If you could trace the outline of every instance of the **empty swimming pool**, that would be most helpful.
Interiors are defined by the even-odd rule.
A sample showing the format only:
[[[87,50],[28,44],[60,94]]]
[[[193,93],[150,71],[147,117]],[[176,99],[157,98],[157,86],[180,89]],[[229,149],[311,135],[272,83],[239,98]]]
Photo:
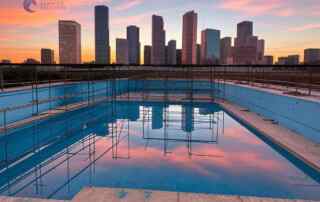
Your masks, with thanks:
[[[308,199],[320,199],[320,174],[305,165],[281,149],[266,140],[257,133],[240,124],[237,120],[225,112],[219,105],[192,102],[182,104],[158,102],[121,102],[108,102],[65,113],[12,130],[0,139],[0,191],[2,195],[35,197],[40,198],[70,199],[84,187],[92,186],[99,187],[134,188],[186,192],[273,197],[279,198]]]

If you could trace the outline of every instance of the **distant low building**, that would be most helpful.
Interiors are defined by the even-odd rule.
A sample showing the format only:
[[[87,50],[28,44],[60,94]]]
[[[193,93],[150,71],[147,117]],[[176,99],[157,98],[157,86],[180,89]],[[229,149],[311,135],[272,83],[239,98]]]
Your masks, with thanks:
[[[307,64],[320,64],[320,49],[305,49],[304,52],[304,63]]]
[[[231,60],[233,59],[232,48],[232,38],[230,37],[225,37],[220,40],[220,54],[221,52],[220,59],[220,63],[223,64],[229,64],[230,62],[230,58]]]
[[[127,39],[116,39],[116,63],[119,64],[129,64],[128,47],[128,43]]]
[[[177,62],[176,63],[177,65],[181,65],[182,63],[182,50],[181,49],[177,49],[176,52],[176,60]]]
[[[152,48],[150,45],[145,45],[144,48],[144,65],[149,65],[151,64],[151,60]]]
[[[300,56],[298,55],[289,55],[287,59],[287,65],[298,65],[300,62]]]
[[[54,50],[50,49],[46,49],[44,48],[42,49],[41,50],[41,64],[52,64],[56,63],[54,61]]]
[[[270,55],[266,55],[263,57],[263,61],[262,64],[265,65],[273,65],[274,63],[274,57]]]
[[[37,60],[32,58],[28,58],[22,63],[27,64],[40,64],[40,61]]]
[[[177,61],[176,60],[176,41],[174,40],[170,40],[168,43],[166,54],[166,61],[167,59],[166,63],[169,65],[176,65]]]
[[[279,65],[287,65],[288,63],[288,57],[279,57],[277,63]]]
[[[3,61],[2,59],[0,63],[5,64],[10,64],[11,62],[11,60],[7,59],[3,59]]]

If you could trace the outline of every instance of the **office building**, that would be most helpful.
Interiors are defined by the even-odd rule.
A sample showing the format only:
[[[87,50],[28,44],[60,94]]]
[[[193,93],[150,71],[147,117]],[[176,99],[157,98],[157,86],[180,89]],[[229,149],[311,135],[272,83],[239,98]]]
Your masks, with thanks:
[[[273,65],[274,63],[274,57],[270,55],[265,55],[263,60],[262,64],[267,65]]]
[[[138,27],[136,26],[128,26],[127,29],[128,50],[129,62],[129,64],[140,64],[140,32]]]
[[[287,64],[290,65],[298,65],[300,63],[300,59],[299,55],[289,55],[287,58]]]
[[[42,49],[41,50],[41,64],[52,64],[56,63],[54,61],[54,50],[50,49],[46,49],[44,48]]]
[[[81,64],[81,25],[74,21],[59,20],[59,58],[60,64]]]
[[[153,15],[152,18],[152,46],[151,63],[154,64],[165,64],[166,60],[165,62],[165,34],[163,18],[160,16]]]
[[[177,65],[181,65],[182,63],[182,50],[181,49],[177,49],[176,54],[176,63]]]
[[[172,65],[176,65],[177,61],[176,60],[177,55],[176,57],[176,42],[175,40],[171,40],[168,42],[167,51],[167,64]]]
[[[198,16],[196,15],[198,14],[193,11],[189,11],[183,15],[183,21],[182,42],[182,64],[197,64],[197,22]]]
[[[220,60],[220,31],[218,30],[210,29],[206,29],[201,32],[201,64],[218,64]]]
[[[150,65],[151,63],[151,57],[152,47],[148,45],[144,46],[144,65]]]
[[[110,52],[109,31],[109,9],[107,6],[101,5],[97,5],[99,6],[95,6],[95,60],[96,64],[110,64]]]
[[[116,39],[116,63],[119,64],[129,64],[128,49],[128,43],[127,39]]]
[[[305,49],[304,52],[304,63],[307,64],[320,64],[320,49],[310,48],[312,49]]]
[[[225,37],[220,40],[220,63],[223,64],[232,64],[233,57],[232,50],[232,38],[230,37]]]

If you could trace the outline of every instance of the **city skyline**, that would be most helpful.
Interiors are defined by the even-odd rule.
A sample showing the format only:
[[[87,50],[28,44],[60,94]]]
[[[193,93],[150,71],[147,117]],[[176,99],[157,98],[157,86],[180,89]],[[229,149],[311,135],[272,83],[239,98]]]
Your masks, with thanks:
[[[197,31],[197,42],[200,43],[201,39],[201,31],[208,28],[221,30],[221,37],[229,36],[234,38],[236,34],[236,24],[243,20],[249,20],[254,22],[254,32],[266,41],[266,55],[272,55],[276,58],[280,56],[294,55],[299,54],[301,59],[305,48],[320,48],[320,41],[319,37],[315,37],[319,31],[316,26],[302,26],[299,28],[302,17],[291,14],[286,16],[282,16],[275,14],[266,14],[266,10],[278,10],[275,8],[260,8],[261,13],[258,13],[244,14],[236,3],[241,1],[225,1],[222,3],[218,1],[205,1],[197,4],[193,2],[187,1],[184,6],[177,6],[178,2],[174,0],[172,8],[167,8],[163,3],[159,3],[159,9],[151,9],[152,1],[146,1],[126,1],[79,1],[65,0],[66,9],[43,11],[38,9],[34,14],[27,13],[17,5],[13,4],[18,2],[14,0],[6,5],[1,5],[1,8],[9,7],[16,10],[16,17],[11,22],[5,22],[6,18],[9,19],[10,13],[5,11],[1,13],[2,19],[1,27],[11,27],[11,31],[7,29],[1,34],[0,59],[9,59],[14,62],[22,62],[27,58],[35,58],[40,60],[40,48],[49,48],[58,53],[57,40],[57,35],[54,29],[57,25],[58,19],[69,20],[74,20],[81,24],[82,28],[82,50],[83,62],[93,61],[95,56],[94,47],[94,6],[99,3],[108,6],[110,10],[110,27],[112,27],[110,34],[111,54],[112,62],[115,62],[115,38],[124,38],[126,33],[125,27],[131,25],[137,25],[140,29],[141,37],[141,47],[145,45],[151,45],[151,15],[156,14],[162,16],[164,19],[166,34],[166,45],[169,40],[173,39],[177,41],[177,49],[181,49],[182,39],[182,15],[190,10],[195,10],[199,17],[198,21],[199,25]],[[286,20],[286,23],[269,24],[260,19],[268,17]],[[256,1],[249,1],[253,3],[246,3],[242,2],[244,7],[255,8]],[[297,9],[299,4],[295,1],[287,8]],[[314,24],[314,19],[311,16],[304,24]],[[38,38],[33,36],[40,32],[43,33],[43,37]],[[286,33],[291,33],[291,35],[283,34],[283,30],[278,27],[286,28]],[[223,19],[223,15],[232,15],[227,20]],[[279,34],[272,33],[272,29],[279,31]],[[143,61],[143,50],[141,49],[141,61]],[[48,18],[40,18],[46,13]],[[58,54],[55,54],[55,61],[60,61],[57,59]],[[271,5],[275,4],[281,1],[274,1]],[[293,18],[301,19],[292,22]],[[219,11],[216,15],[211,11]],[[136,2],[135,5],[130,4],[130,2]],[[261,7],[266,5],[266,3],[262,3]],[[174,8],[178,10],[173,13]],[[308,3],[315,3],[315,0]],[[81,11],[79,15],[76,11]]]

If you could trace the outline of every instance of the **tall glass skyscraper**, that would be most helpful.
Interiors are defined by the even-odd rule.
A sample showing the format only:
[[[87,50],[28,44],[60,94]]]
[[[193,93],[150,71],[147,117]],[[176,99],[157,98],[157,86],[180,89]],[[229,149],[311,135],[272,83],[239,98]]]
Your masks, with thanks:
[[[135,26],[128,26],[127,29],[128,50],[129,62],[129,64],[140,64],[140,41],[139,27]]]
[[[151,59],[152,64],[165,64],[165,48],[166,50],[165,43],[165,34],[163,18],[160,16],[153,15],[152,18],[152,50]]]
[[[219,30],[209,29],[205,29],[207,30],[203,30],[201,34],[201,64],[214,64],[219,63],[220,57],[220,32]]]
[[[95,6],[95,62],[98,64],[110,64],[110,52],[109,31],[109,9],[107,6],[101,5],[97,5],[99,6]]]

